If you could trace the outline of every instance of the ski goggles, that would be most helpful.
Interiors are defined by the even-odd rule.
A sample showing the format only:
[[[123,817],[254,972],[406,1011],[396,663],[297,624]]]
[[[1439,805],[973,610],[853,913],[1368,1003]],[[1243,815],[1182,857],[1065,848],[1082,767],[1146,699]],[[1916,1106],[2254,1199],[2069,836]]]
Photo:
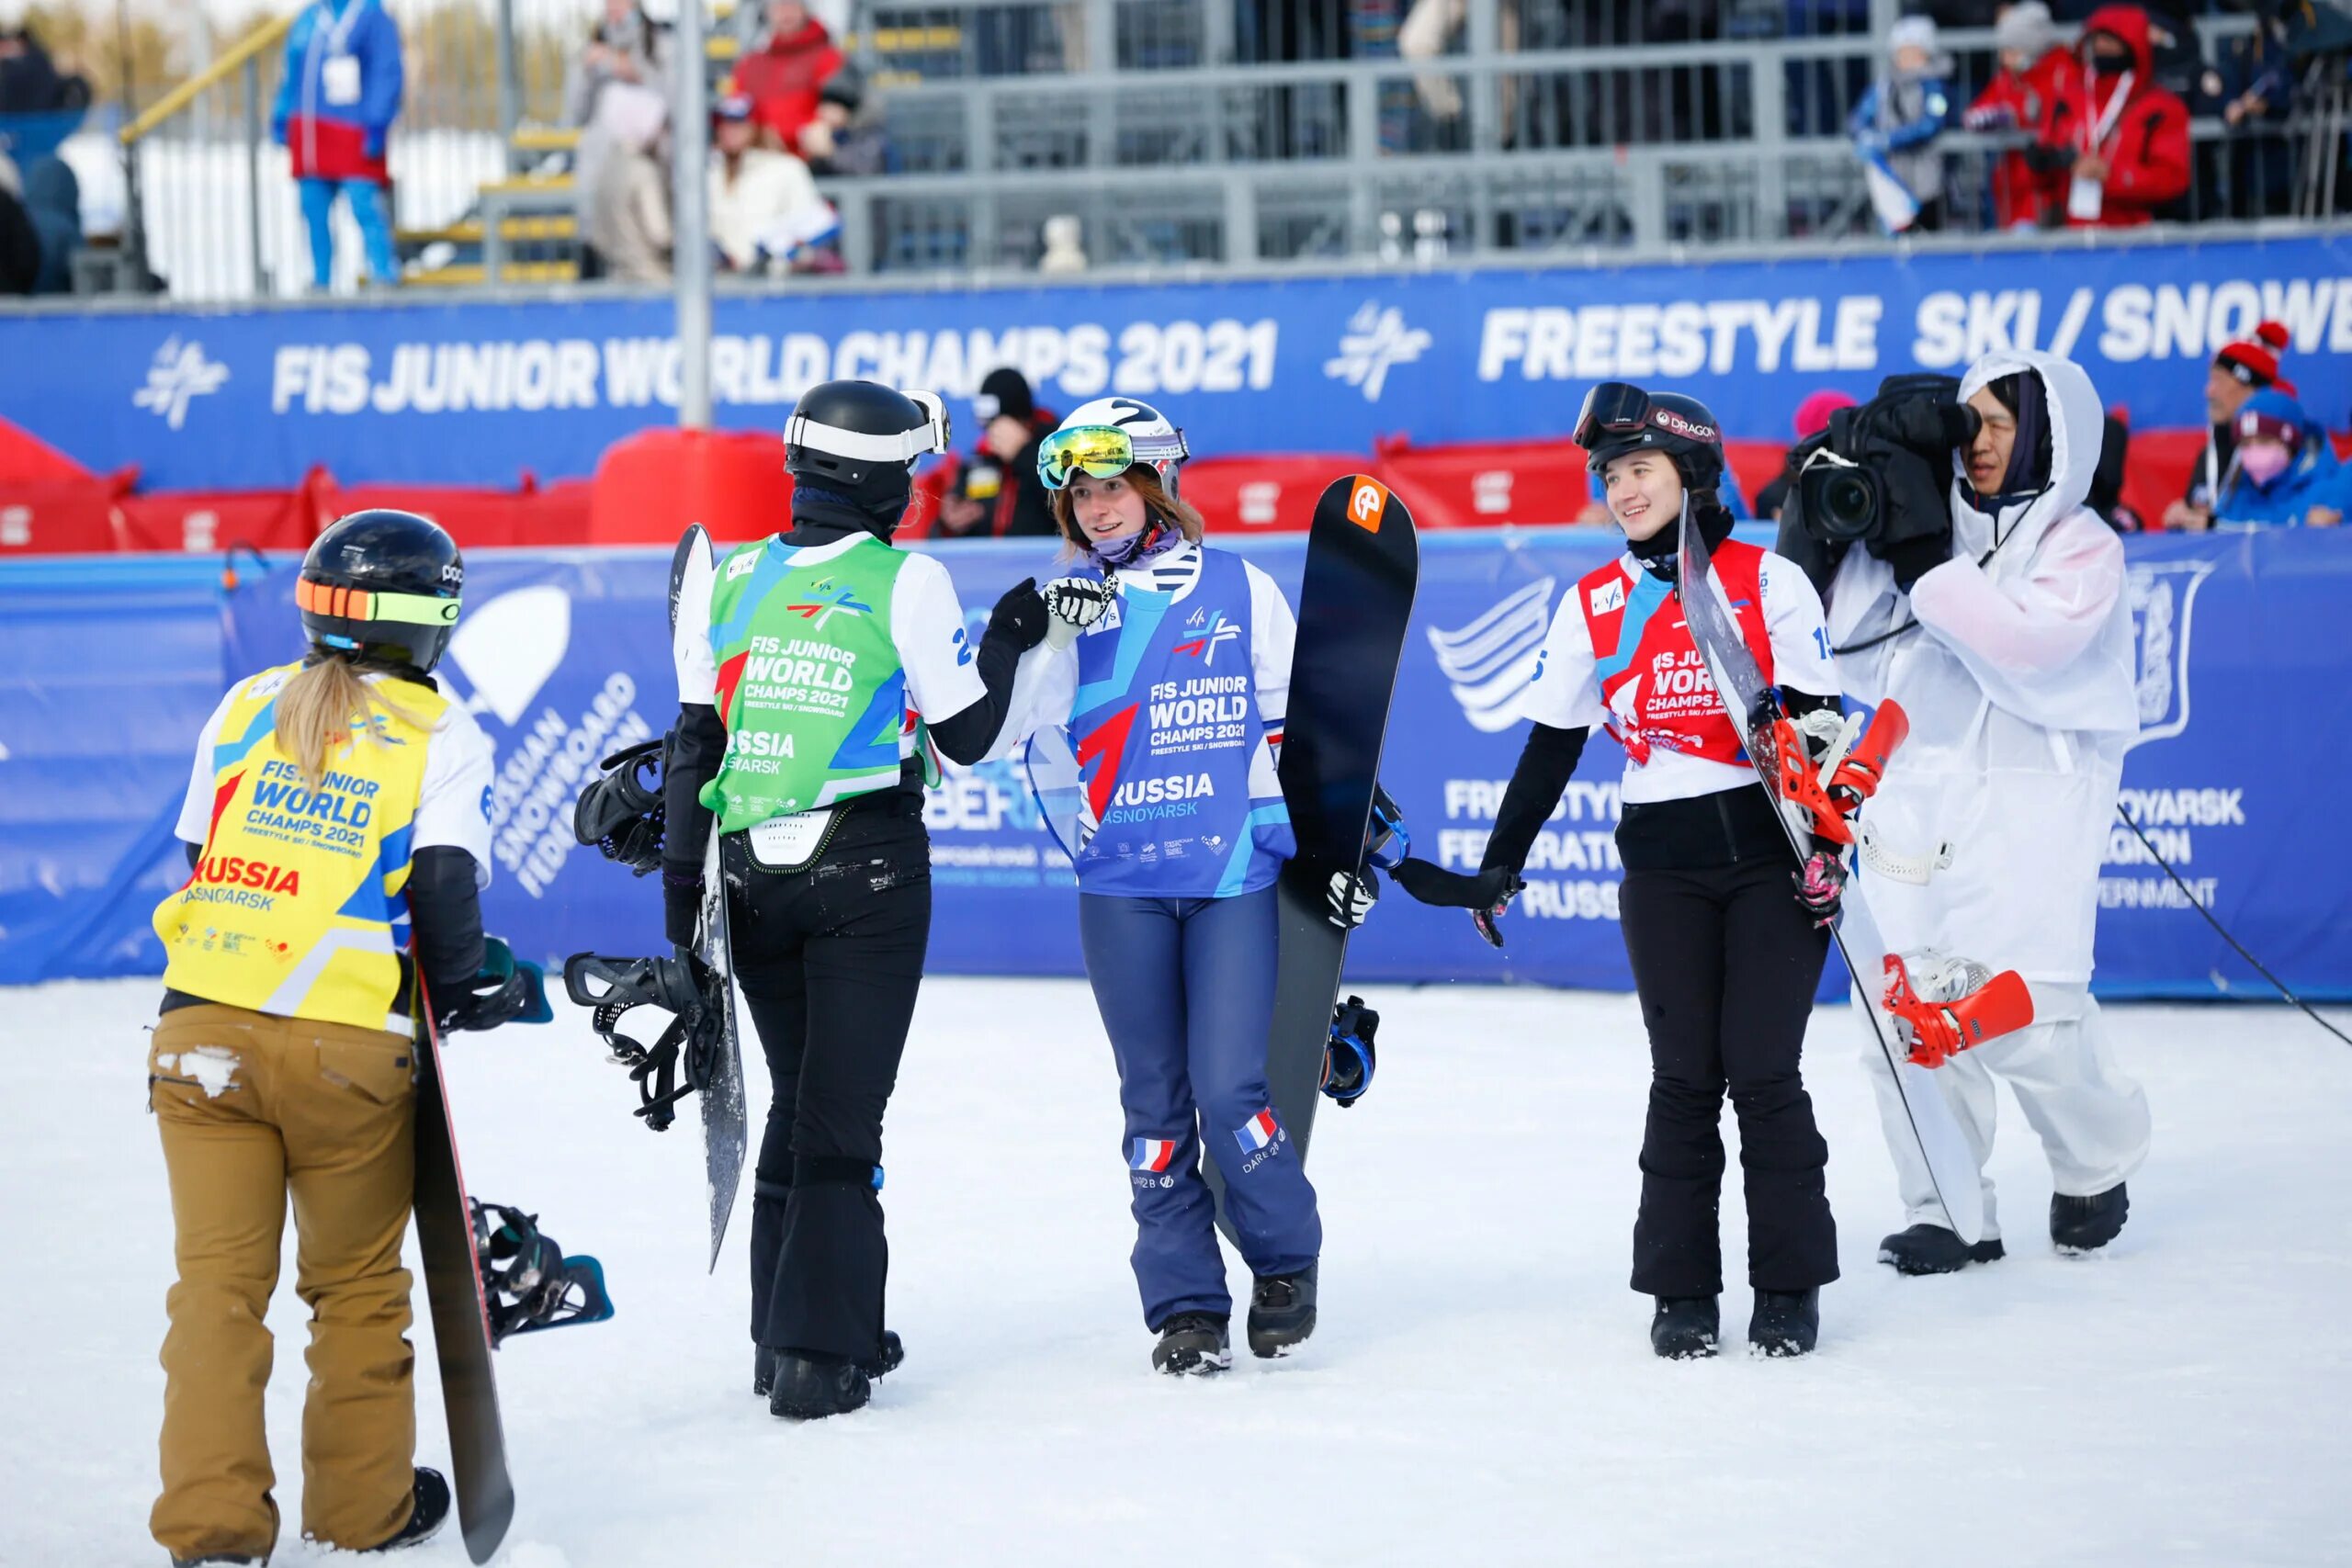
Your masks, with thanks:
[[[1170,435],[1135,437],[1123,428],[1106,425],[1072,427],[1056,431],[1040,445],[1038,462],[1039,476],[1049,489],[1063,489],[1080,470],[1098,479],[1116,478],[1138,463],[1154,465],[1184,459],[1190,455],[1181,431]]]
[[[1572,438],[1576,445],[1589,450],[1607,437],[1636,434],[1648,425],[1652,410],[1649,397],[1642,389],[1623,382],[1602,382],[1589,392],[1577,421]]]
[[[910,463],[922,457],[950,452],[953,428],[945,404],[936,393],[920,389],[902,389],[900,394],[915,404],[924,416],[924,423],[900,433],[880,434],[848,430],[795,412],[787,421],[784,436],[787,446],[803,446],[851,461]]]
[[[460,600],[455,597],[360,590],[335,586],[302,578],[297,584],[297,609],[317,615],[366,622],[387,622],[429,626],[453,626],[459,616]]]

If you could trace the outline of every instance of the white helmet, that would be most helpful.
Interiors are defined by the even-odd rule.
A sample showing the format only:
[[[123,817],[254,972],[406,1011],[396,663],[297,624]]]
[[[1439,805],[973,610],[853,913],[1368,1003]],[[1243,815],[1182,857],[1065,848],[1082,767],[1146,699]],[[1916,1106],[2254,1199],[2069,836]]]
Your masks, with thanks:
[[[1178,469],[1190,455],[1182,433],[1155,407],[1127,396],[1095,399],[1072,411],[1061,423],[1055,434],[1086,428],[1115,428],[1126,434],[1132,444],[1134,462],[1151,468],[1165,491],[1172,498],[1179,494]]]

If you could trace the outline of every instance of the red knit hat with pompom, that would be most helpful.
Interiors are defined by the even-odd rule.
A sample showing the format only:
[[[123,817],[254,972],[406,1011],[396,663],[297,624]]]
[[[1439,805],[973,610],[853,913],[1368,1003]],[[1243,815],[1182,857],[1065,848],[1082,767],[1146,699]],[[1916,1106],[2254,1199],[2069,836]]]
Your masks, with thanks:
[[[2214,363],[2245,384],[2257,389],[2269,387],[2278,380],[2278,356],[2290,344],[2290,333],[2281,322],[2266,321],[2258,323],[2247,338],[2227,344],[2216,353]]]

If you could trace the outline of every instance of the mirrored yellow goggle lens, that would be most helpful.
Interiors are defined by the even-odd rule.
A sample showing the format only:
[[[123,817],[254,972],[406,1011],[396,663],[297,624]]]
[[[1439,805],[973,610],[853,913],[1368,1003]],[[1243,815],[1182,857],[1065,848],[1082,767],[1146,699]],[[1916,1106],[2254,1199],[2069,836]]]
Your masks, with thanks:
[[[1075,471],[1082,470],[1097,479],[1109,479],[1125,472],[1135,462],[1133,444],[1125,432],[1113,427],[1090,427],[1056,433],[1041,445],[1039,461],[1041,476],[1050,488],[1063,488]]]

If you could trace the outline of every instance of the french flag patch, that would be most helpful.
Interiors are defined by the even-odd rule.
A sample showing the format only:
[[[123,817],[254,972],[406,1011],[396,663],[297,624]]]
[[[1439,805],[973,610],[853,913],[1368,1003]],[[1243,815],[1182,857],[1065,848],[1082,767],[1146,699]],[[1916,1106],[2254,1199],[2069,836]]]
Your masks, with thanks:
[[[1137,1138],[1133,1141],[1131,1170],[1163,1173],[1169,1168],[1177,1145],[1173,1140]]]
[[[1263,1109],[1236,1131],[1235,1135],[1241,1149],[1246,1154],[1266,1147],[1280,1136],[1280,1130],[1271,1108]]]

